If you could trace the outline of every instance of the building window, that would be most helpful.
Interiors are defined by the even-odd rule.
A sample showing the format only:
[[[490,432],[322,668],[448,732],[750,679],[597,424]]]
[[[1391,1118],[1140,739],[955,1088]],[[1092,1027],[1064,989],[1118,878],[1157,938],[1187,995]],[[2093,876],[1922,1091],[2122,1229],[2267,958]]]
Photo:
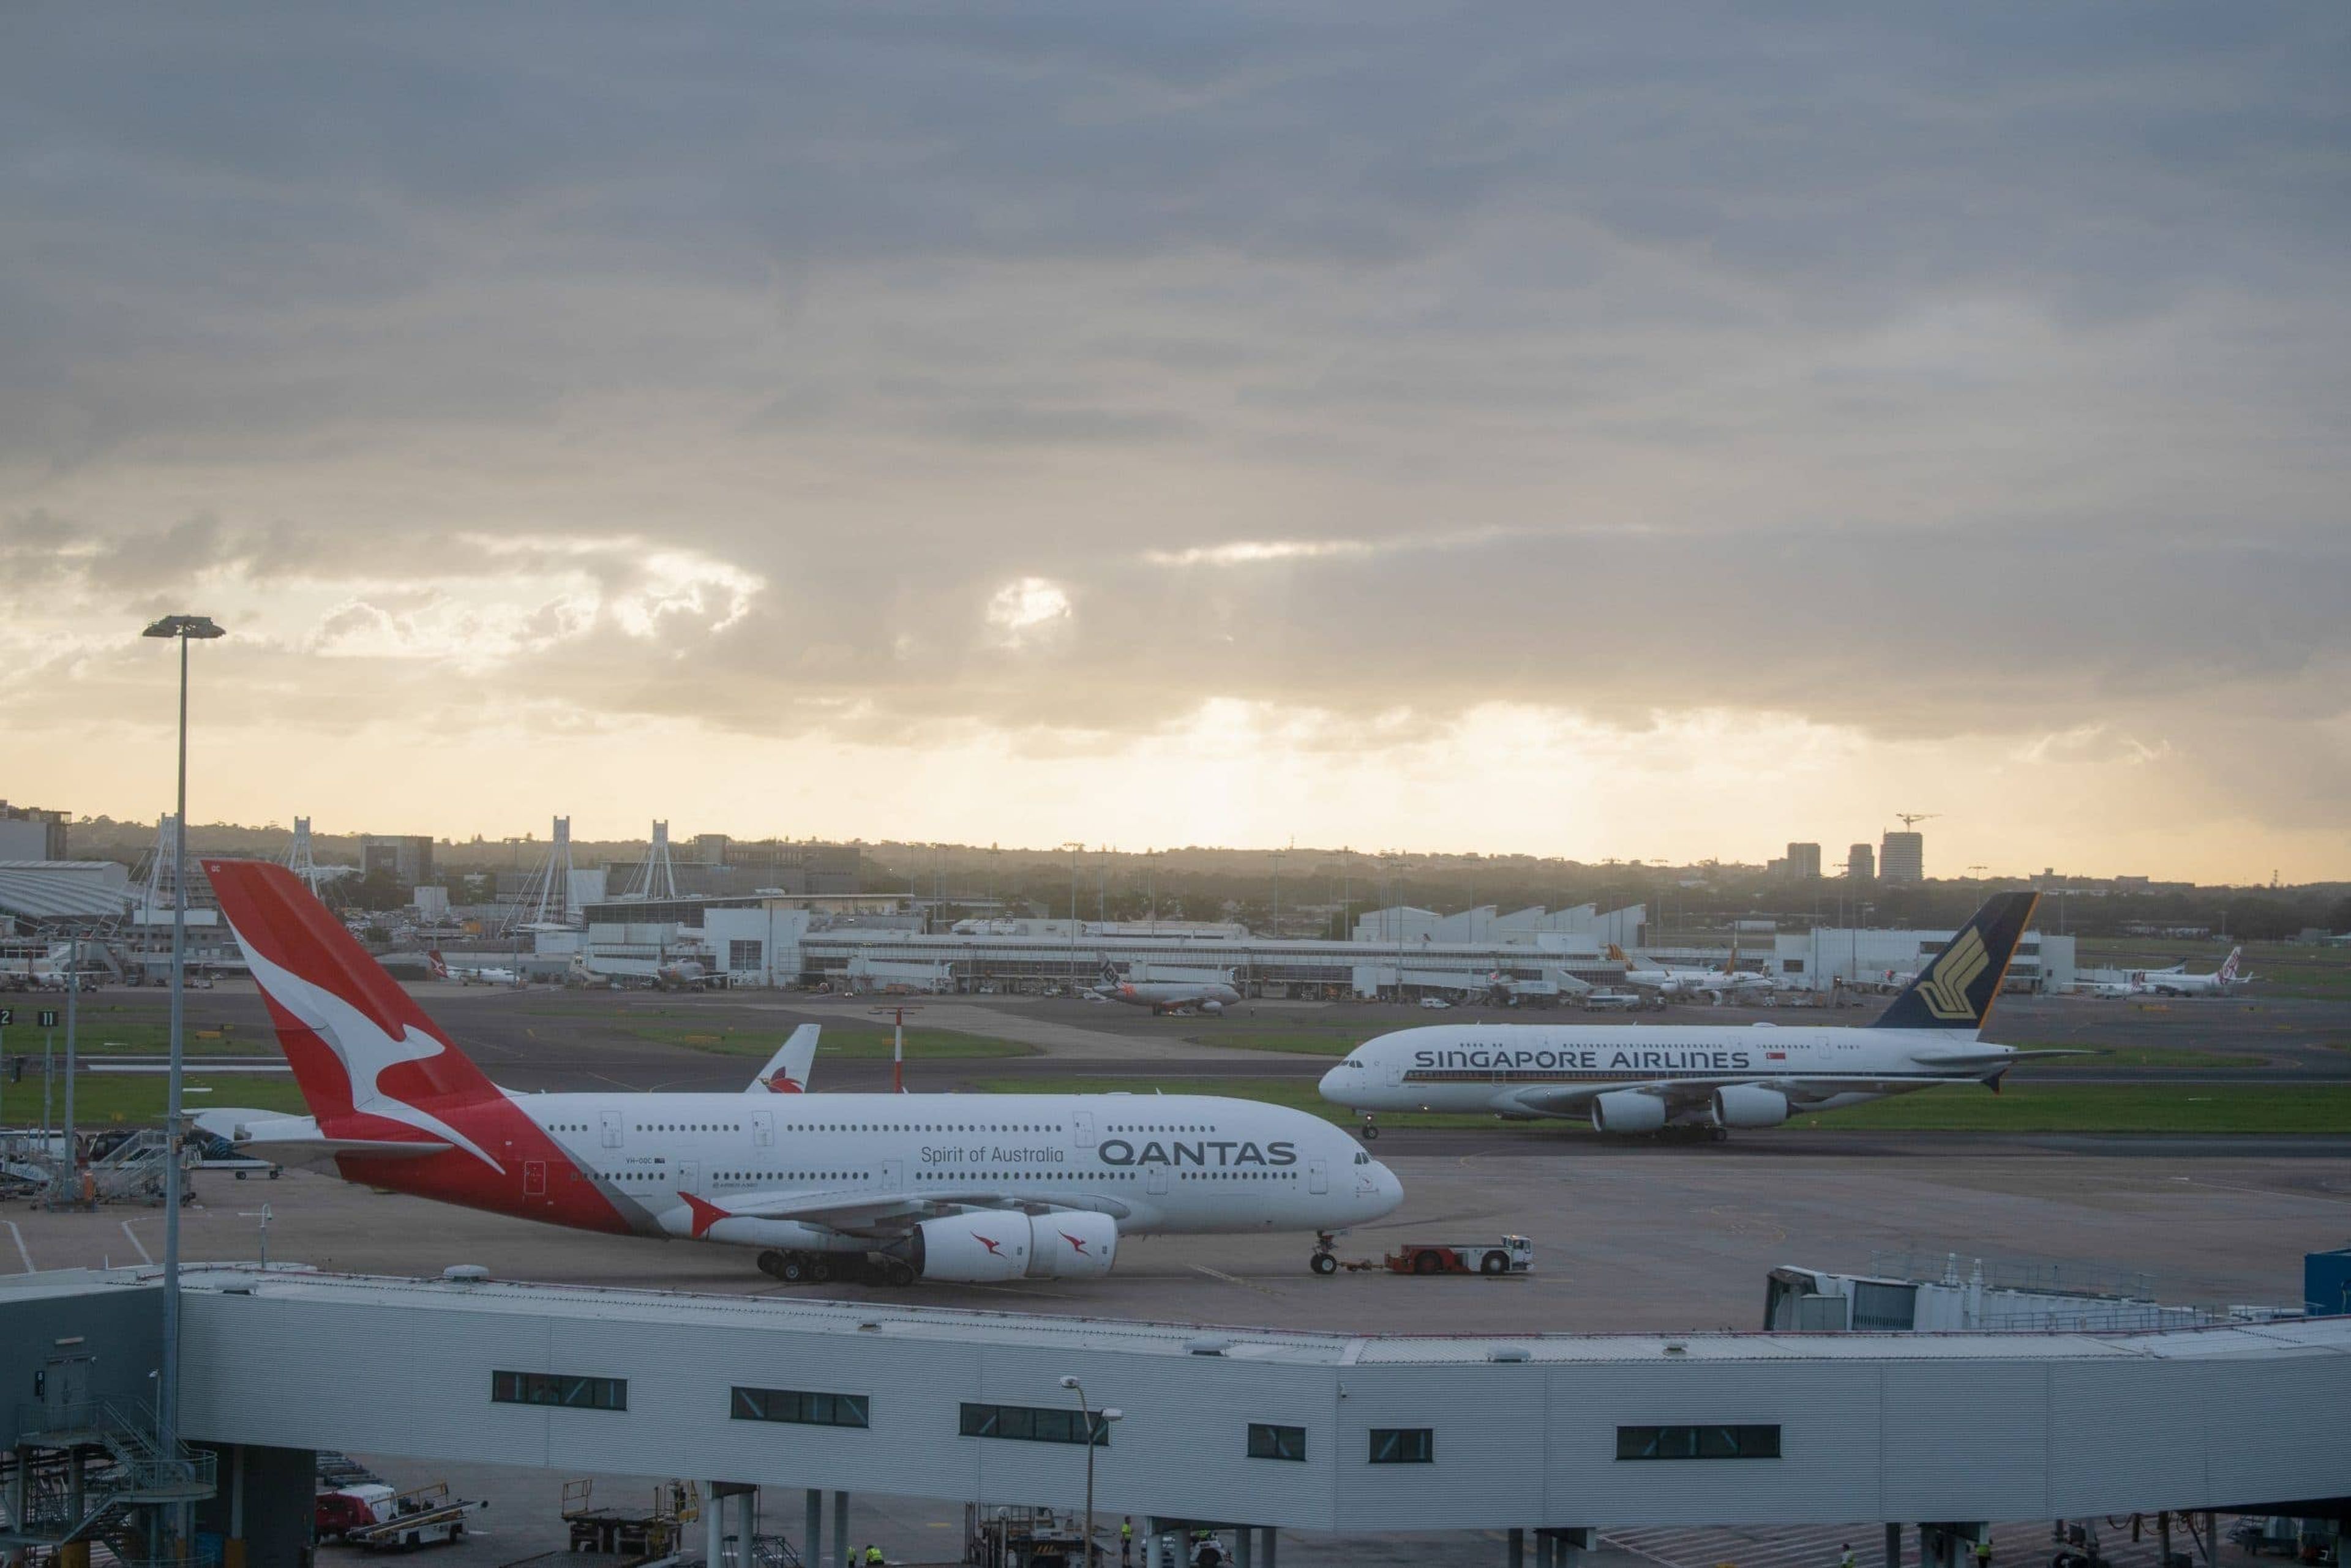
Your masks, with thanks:
[[[768,1389],[737,1386],[732,1389],[731,1419],[866,1428],[869,1424],[869,1403],[866,1396]]]
[[[728,945],[728,967],[730,973],[761,968],[763,957],[763,941],[757,939],[730,939]]]
[[[1781,1458],[1781,1427],[1776,1425],[1727,1426],[1619,1427],[1616,1430],[1616,1458],[1621,1460],[1741,1458]]]
[[[1250,1423],[1248,1427],[1248,1458],[1302,1461],[1305,1458],[1305,1428],[1299,1427]]]
[[[1369,1463],[1379,1464],[1433,1463],[1433,1428],[1377,1429],[1369,1432]]]
[[[1782,958],[1782,973],[1789,975],[1800,975],[1805,973],[1805,960],[1800,957]]]
[[[960,1435],[967,1437],[1081,1445],[1084,1441],[1084,1423],[1078,1410],[966,1403],[961,1406]],[[1094,1446],[1109,1447],[1110,1423],[1096,1421]]]
[[[627,1384],[626,1379],[496,1371],[493,1373],[492,1400],[501,1403],[620,1411],[627,1410]]]

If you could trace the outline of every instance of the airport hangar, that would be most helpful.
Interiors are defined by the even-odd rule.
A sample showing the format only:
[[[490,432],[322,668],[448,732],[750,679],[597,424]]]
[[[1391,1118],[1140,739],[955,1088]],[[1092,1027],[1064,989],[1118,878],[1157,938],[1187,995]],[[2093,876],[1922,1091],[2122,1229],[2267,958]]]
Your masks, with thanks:
[[[810,1564],[849,1558],[851,1491],[946,1501],[1081,1506],[1088,1472],[1066,1375],[1123,1416],[1093,1455],[1097,1517],[1233,1528],[1245,1563],[1277,1568],[1279,1531],[1506,1531],[1514,1568],[1532,1528],[1540,1561],[1564,1561],[1593,1527],[1885,1521],[1892,1563],[1904,1522],[1919,1524],[1921,1559],[1956,1565],[1960,1540],[1989,1521],[2188,1510],[2341,1518],[2351,1511],[2351,1316],[2131,1333],[1728,1333],[1683,1335],[1365,1336],[811,1301],[204,1265],[184,1273],[181,1420],[193,1474],[218,1484],[194,1527],[238,1543],[226,1559],[246,1568],[298,1568],[308,1542],[313,1449],[706,1479],[718,1500],[706,1561],[728,1568],[751,1530],[748,1488],[803,1489]],[[31,1273],[0,1281],[0,1371],[18,1395],[0,1409],[22,1478],[46,1444],[88,1439],[86,1408],[138,1409],[161,1352],[160,1273],[145,1269]]]

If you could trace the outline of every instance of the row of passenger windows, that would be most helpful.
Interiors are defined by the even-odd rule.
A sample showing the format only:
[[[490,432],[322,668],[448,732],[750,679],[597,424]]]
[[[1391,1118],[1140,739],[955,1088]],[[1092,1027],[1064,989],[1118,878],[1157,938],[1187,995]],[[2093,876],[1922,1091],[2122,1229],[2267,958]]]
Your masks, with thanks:
[[[1777,1425],[1617,1427],[1614,1457],[1619,1460],[1780,1458],[1782,1428]],[[871,1424],[870,1396],[864,1395],[735,1386],[730,1391],[730,1419],[866,1429]],[[959,1435],[966,1437],[1083,1446],[1087,1440],[1085,1417],[1069,1408],[964,1403],[959,1406]],[[628,1409],[626,1379],[498,1371],[492,1373],[493,1402],[616,1411]],[[1371,1428],[1367,1435],[1367,1462],[1374,1465],[1434,1463],[1434,1428]],[[1307,1458],[1307,1428],[1295,1426],[1249,1422],[1246,1431],[1246,1455],[1251,1458],[1303,1462]],[[1108,1448],[1113,1427],[1097,1416],[1092,1442]]]

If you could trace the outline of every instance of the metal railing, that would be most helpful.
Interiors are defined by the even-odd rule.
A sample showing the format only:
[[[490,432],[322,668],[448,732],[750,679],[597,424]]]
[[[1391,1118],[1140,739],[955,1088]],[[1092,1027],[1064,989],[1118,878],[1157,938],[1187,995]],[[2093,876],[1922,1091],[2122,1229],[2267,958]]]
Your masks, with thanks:
[[[115,1458],[116,1469],[108,1479],[108,1490],[116,1496],[153,1500],[211,1496],[216,1488],[216,1455],[175,1443],[167,1453],[153,1437],[156,1419],[152,1407],[141,1401],[99,1399],[66,1403],[41,1402],[19,1405],[16,1415],[20,1442],[55,1448],[93,1441],[107,1448]]]
[[[1974,1283],[1980,1270],[1981,1283],[1988,1288],[2047,1293],[2150,1300],[2155,1290],[2153,1274],[2085,1264],[1968,1256],[1954,1252],[1883,1249],[1872,1252],[1869,1273],[1883,1278],[1960,1286]]]

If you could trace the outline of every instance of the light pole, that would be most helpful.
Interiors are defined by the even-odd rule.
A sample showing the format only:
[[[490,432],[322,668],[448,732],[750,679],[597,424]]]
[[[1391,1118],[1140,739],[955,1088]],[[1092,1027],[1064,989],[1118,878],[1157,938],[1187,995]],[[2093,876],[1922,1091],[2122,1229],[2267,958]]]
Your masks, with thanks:
[[[1081,1568],[1094,1568],[1094,1454],[1098,1434],[1123,1418],[1123,1411],[1114,1407],[1105,1407],[1098,1415],[1090,1410],[1081,1381],[1074,1375],[1063,1375],[1059,1380],[1061,1387],[1077,1394],[1081,1408],[1086,1453],[1086,1494],[1084,1530]]]
[[[177,783],[173,832],[173,917],[169,1018],[169,1062],[166,1116],[166,1205],[162,1359],[157,1393],[157,1447],[167,1461],[175,1456],[179,1347],[179,1246],[183,1176],[180,1147],[183,1093],[183,1009],[186,897],[185,843],[189,642],[222,638],[225,632],[206,616],[170,614],[143,630],[143,637],[177,640],[180,653],[177,748]]]

